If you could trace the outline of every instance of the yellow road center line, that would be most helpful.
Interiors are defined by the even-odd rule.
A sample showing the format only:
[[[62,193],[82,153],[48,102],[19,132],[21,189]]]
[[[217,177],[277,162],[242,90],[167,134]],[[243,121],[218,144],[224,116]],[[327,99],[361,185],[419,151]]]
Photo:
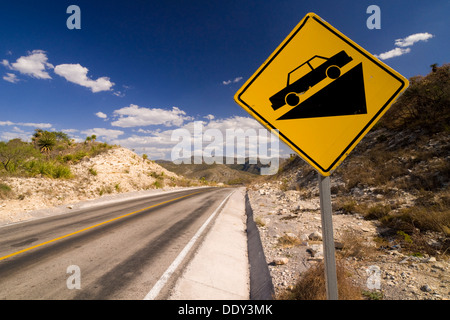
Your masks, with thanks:
[[[0,257],[0,261],[16,255],[20,254],[56,241],[72,236],[91,229],[98,227],[117,220],[127,217],[132,215],[149,209],[155,207],[171,202],[190,196],[196,194],[203,192],[201,191],[197,192],[186,195],[176,198],[169,200],[147,207],[127,214],[105,221],[74,232],[58,237],[36,245],[29,247],[2,257]]]

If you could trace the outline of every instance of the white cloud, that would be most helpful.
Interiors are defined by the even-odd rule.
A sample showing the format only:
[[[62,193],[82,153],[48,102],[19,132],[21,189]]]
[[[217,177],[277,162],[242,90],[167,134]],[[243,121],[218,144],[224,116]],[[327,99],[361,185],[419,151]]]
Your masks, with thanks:
[[[16,123],[9,121],[0,121],[0,126],[12,126],[10,125],[19,126],[34,127],[43,129],[47,129],[52,127],[52,125],[48,123],[24,123],[22,122]]]
[[[16,62],[12,63],[5,59],[1,60],[1,64],[7,68],[38,79],[52,79],[48,72],[49,69],[53,69],[56,74],[64,78],[68,81],[88,88],[94,93],[104,91],[110,91],[115,84],[107,77],[101,77],[95,80],[88,77],[89,70],[79,64],[62,64],[55,67],[52,64],[48,63],[48,59],[45,51],[41,50],[34,50],[28,53],[28,56],[21,56]],[[4,80],[13,83],[19,82],[15,74],[7,73],[7,75],[3,77]],[[118,91],[113,93],[118,96],[123,97],[124,95],[122,92]]]
[[[7,81],[11,83],[15,83],[19,82],[19,80],[15,74],[11,73],[7,73],[3,78],[6,82]]]
[[[95,113],[96,116],[103,119],[107,119],[107,115],[105,113],[101,112],[99,112]]]
[[[103,128],[92,128],[94,129],[84,130],[86,131],[81,131],[82,134],[85,134],[89,136],[94,135],[98,137],[103,137],[107,139],[108,140],[115,139],[119,138],[117,137],[124,134],[124,132],[120,130],[107,129]]]
[[[52,128],[52,125],[48,123],[17,123],[17,125],[32,127],[40,128],[43,129],[47,129]]]
[[[48,69],[52,69],[53,65],[47,62],[48,60],[47,56],[45,51],[41,50],[34,50],[27,56],[23,56],[18,59],[15,63],[10,64],[8,60],[3,59],[2,64],[12,70],[18,71],[23,74],[39,79],[51,79],[51,77],[46,70]]]
[[[402,39],[395,39],[395,45],[397,47],[389,51],[380,54],[375,56],[380,59],[384,60],[403,55],[410,52],[412,50],[409,48],[404,48],[414,45],[414,43],[421,41],[426,41],[434,36],[429,33],[417,33],[406,37]]]
[[[46,129],[52,129],[52,125],[47,123],[27,123],[19,122],[17,123],[9,121],[0,121],[0,126],[12,126],[11,130],[9,131],[0,132],[0,140],[5,140],[5,141],[17,138],[23,139],[21,140],[26,141],[31,141],[31,137],[33,133],[19,127],[28,127]]]
[[[175,131],[171,129],[165,130],[148,130],[140,129],[136,131],[142,135],[135,134],[131,136],[112,140],[111,143],[117,144],[127,148],[133,149],[139,152],[148,154],[151,159],[163,159],[170,160],[172,149],[179,143],[176,141],[172,141],[172,133]],[[256,134],[260,134],[258,130],[265,128],[257,121],[250,117],[235,116],[222,119],[213,119],[209,115],[202,118],[206,118],[210,121],[201,121],[203,135],[210,129],[215,129],[220,131],[223,136],[223,147],[225,148],[225,139],[228,129],[234,130],[241,129],[245,132],[249,129],[254,129]],[[195,139],[194,134],[194,125],[200,121],[191,121],[176,129],[186,129],[191,135],[191,142],[193,143]],[[284,156],[288,155],[293,152],[280,142],[281,151]],[[204,149],[212,142],[204,140],[202,144]],[[267,138],[261,137],[260,143],[268,143]],[[271,157],[275,154],[270,153]],[[249,154],[247,149],[246,154]],[[225,156],[225,149],[223,153]]]
[[[110,91],[114,84],[108,77],[102,77],[95,80],[90,79],[87,75],[89,69],[78,64],[62,64],[55,67],[54,72],[60,76],[64,77],[67,81],[89,88],[90,88],[93,93],[104,91]]]
[[[25,131],[15,126],[14,128],[13,126],[13,131],[16,132],[21,133],[25,133]]]
[[[0,132],[0,140],[7,141],[18,138],[22,140],[23,141],[31,141],[31,133],[22,132],[18,132],[12,131],[14,132]]]
[[[139,133],[150,134],[152,134],[157,133],[162,131],[158,129],[156,130],[145,130],[141,128],[140,128],[136,131]],[[133,131],[135,131],[134,129]]]
[[[252,118],[248,117],[236,116],[223,119],[218,119],[211,121],[204,126],[205,130],[210,129],[219,129],[224,135],[227,129],[243,129],[244,131],[248,129],[254,129],[256,130],[264,128],[259,122]]]
[[[232,83],[236,83],[240,82],[243,78],[244,77],[236,77],[235,79],[231,80],[224,81],[222,82],[224,85],[228,85]]]
[[[433,37],[433,35],[429,33],[425,32],[427,33],[418,33],[414,34],[402,39],[399,39],[395,40],[395,45],[399,47],[406,47],[411,46],[415,43],[421,41],[426,41],[431,38]]]
[[[171,110],[156,108],[146,108],[131,104],[131,105],[114,111],[114,115],[119,117],[117,120],[112,122],[111,125],[124,128],[131,127],[155,125],[176,126],[181,126],[184,121],[193,119],[187,116],[185,112],[174,106]]]
[[[412,50],[409,48],[404,49],[400,48],[396,48],[389,51],[382,53],[378,55],[374,55],[378,58],[382,60],[384,60],[399,56],[403,55],[410,52]]]
[[[120,91],[117,91],[113,92],[114,95],[118,97],[125,97],[125,93],[124,93]]]
[[[75,133],[80,131],[77,129],[63,129],[60,131],[67,133]]]

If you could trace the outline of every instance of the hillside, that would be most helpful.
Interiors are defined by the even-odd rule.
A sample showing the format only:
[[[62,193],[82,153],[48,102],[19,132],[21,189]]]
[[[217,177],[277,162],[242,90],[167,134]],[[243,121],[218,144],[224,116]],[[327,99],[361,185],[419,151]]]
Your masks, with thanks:
[[[95,199],[106,196],[146,190],[163,189],[200,185],[197,181],[192,181],[167,170],[152,161],[139,156],[130,150],[119,147],[108,147],[97,154],[90,156],[86,155],[78,160],[73,159],[64,164],[54,164],[55,167],[62,166],[68,172],[67,176],[59,178],[52,177],[44,172],[35,174],[27,172],[8,174],[4,172],[0,177],[0,222],[13,222],[27,219],[31,211],[74,203],[79,201]]]
[[[244,164],[237,164],[236,161],[228,161],[228,163],[232,162],[234,164],[227,164],[227,162],[224,158],[223,164],[208,164],[204,162],[201,164],[194,164],[193,160],[188,164],[183,163],[179,164],[175,164],[171,161],[163,160],[156,160],[155,162],[170,171],[177,173],[177,174],[188,178],[197,180],[204,179],[205,181],[228,184],[232,185],[248,183],[259,177],[260,171],[262,164],[258,162],[257,164],[250,164],[247,158]]]
[[[431,229],[450,234],[450,193],[449,189],[450,163],[450,65],[445,65],[425,77],[415,77],[411,79],[411,84],[402,97],[393,105],[391,109],[353,151],[338,169],[331,175],[332,193],[336,198],[335,210],[342,212],[360,211],[387,221],[399,223],[400,214],[414,215],[414,221],[402,221],[427,230]],[[317,195],[317,180],[315,172],[297,157],[293,159],[283,167],[275,178],[283,183],[282,188],[307,191],[311,195]],[[376,204],[380,208],[385,208],[385,213],[370,213],[370,208]],[[416,217],[422,209],[428,212],[429,221]]]
[[[361,298],[361,290],[365,298],[378,299],[450,299],[448,288],[450,281],[450,189],[450,64],[434,69],[425,77],[418,76],[410,79],[410,86],[373,129],[363,139],[331,176],[331,185],[336,252],[340,267],[345,266],[348,281],[339,285],[347,289],[355,285],[359,286],[360,292],[346,297],[352,299]],[[277,175],[266,177],[249,185],[249,195],[278,297],[282,299],[308,299],[302,292],[310,292],[311,281],[318,283],[324,278],[319,271],[323,258],[320,238],[313,239],[309,236],[315,233],[321,234],[318,180],[316,171],[298,157],[293,157],[280,168]],[[372,290],[367,287],[370,266],[378,267],[382,289]],[[321,299],[317,294],[312,299]]]

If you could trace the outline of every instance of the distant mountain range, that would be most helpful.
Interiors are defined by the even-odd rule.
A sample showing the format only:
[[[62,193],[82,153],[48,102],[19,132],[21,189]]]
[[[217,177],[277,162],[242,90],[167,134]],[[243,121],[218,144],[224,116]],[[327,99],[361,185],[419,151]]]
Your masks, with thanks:
[[[244,163],[238,164],[236,159],[228,159],[224,157],[222,162],[223,164],[218,163],[208,164],[213,161],[205,161],[203,160],[201,164],[194,164],[194,157],[191,157],[191,159],[187,159],[180,164],[176,164],[171,161],[165,160],[155,160],[155,162],[166,169],[184,177],[192,179],[205,179],[205,180],[219,183],[232,184],[244,184],[260,177],[260,172],[262,167],[267,167],[270,165],[264,165],[259,161],[255,164],[250,163],[249,159],[247,157]]]

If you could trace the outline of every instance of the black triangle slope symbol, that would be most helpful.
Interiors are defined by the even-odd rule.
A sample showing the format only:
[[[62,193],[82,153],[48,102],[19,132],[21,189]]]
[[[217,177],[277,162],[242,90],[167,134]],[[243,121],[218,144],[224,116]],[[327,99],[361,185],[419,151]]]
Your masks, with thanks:
[[[362,63],[359,64],[324,88],[276,120],[301,119],[308,118],[329,117],[349,115],[367,114],[367,108],[366,103],[364,81]]]

